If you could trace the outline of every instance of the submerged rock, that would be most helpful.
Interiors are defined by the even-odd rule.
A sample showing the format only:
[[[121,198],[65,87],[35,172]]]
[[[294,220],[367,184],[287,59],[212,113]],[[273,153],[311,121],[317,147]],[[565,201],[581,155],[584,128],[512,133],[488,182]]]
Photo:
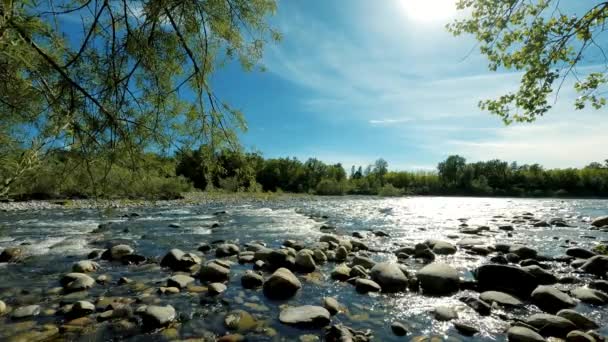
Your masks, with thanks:
[[[185,253],[178,249],[171,249],[162,259],[160,265],[162,267],[167,267],[175,271],[182,271],[189,272],[193,266],[201,263],[201,258],[194,254],[190,253]]]
[[[457,271],[449,265],[441,263],[432,263],[418,271],[417,276],[421,287],[424,293],[434,295],[446,295],[458,291],[460,282]]]
[[[89,276],[83,273],[78,273],[75,272],[64,275],[60,281],[60,283],[65,290],[70,292],[77,291],[87,290],[95,285],[95,280]]]
[[[247,270],[243,275],[241,278],[241,284],[244,288],[248,289],[252,289],[257,288],[262,286],[264,282],[264,279],[262,275],[253,271],[249,270]]]
[[[357,278],[355,282],[355,285],[357,292],[365,294],[365,293],[372,292],[379,292],[382,290],[381,286],[372,280],[367,279]]]
[[[408,331],[407,327],[402,323],[400,322],[393,322],[391,325],[391,329],[394,335],[395,334],[397,336],[403,336],[407,335]]]
[[[268,298],[275,299],[287,299],[295,295],[296,293],[302,286],[297,277],[289,270],[285,268],[279,268],[264,282],[263,287],[264,293]]]
[[[183,289],[187,288],[187,286],[195,282],[195,279],[189,276],[179,274],[181,275],[177,275],[170,277],[167,281],[167,286],[170,287],[175,287],[179,289]]]
[[[322,307],[309,305],[303,305],[305,306],[289,307],[281,311],[279,317],[279,321],[284,324],[312,328],[318,328],[326,326],[330,323],[330,315],[329,311]]]
[[[83,260],[78,262],[73,265],[72,270],[73,272],[82,273],[88,273],[97,271],[100,267],[100,265],[96,262],[89,260]]]
[[[5,262],[15,262],[21,257],[23,253],[23,249],[20,247],[9,247],[5,249],[4,249],[2,253],[0,255],[0,263]]]

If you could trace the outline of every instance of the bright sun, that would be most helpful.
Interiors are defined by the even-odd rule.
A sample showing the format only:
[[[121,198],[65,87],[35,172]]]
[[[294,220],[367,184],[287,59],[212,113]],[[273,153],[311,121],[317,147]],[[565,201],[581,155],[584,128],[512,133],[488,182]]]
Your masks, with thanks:
[[[409,19],[419,22],[425,22],[427,23],[441,21],[445,21],[451,18],[455,14],[456,10],[455,0],[398,0],[404,10],[405,14]]]

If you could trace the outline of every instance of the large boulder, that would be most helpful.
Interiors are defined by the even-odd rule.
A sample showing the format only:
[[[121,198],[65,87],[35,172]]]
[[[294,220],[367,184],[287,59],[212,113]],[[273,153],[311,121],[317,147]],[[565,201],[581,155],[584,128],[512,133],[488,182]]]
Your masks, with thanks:
[[[159,328],[164,327],[175,321],[176,317],[176,312],[174,308],[170,305],[164,306],[148,305],[137,310],[138,315],[142,318],[142,321],[145,328],[150,330]]]
[[[305,306],[289,307],[281,311],[279,317],[279,321],[284,324],[309,328],[320,328],[326,326],[330,323],[330,314],[328,310],[320,306],[304,305]]]
[[[487,264],[479,267],[475,270],[474,274],[478,282],[478,286],[482,291],[493,290],[509,293],[524,298],[529,297],[532,292],[539,284],[537,279],[527,271],[519,267],[507,265],[493,264]]]
[[[202,281],[209,282],[219,282],[228,281],[230,274],[230,269],[221,264],[217,262],[209,262],[201,267],[198,274],[198,278]]]
[[[562,317],[553,315],[540,313],[541,314],[535,314],[529,317],[525,321],[525,323],[539,330],[539,333],[544,336],[564,337],[571,331],[576,329],[576,325],[569,320]]]
[[[602,227],[608,225],[608,216],[603,216],[595,219],[591,222],[592,225],[596,227]]]
[[[585,272],[593,274],[600,276],[604,276],[608,270],[608,256],[598,255],[590,258],[579,268]]]
[[[161,267],[167,267],[175,271],[184,271],[189,272],[193,266],[201,263],[201,258],[194,254],[190,253],[185,253],[178,249],[171,249],[162,259],[160,263]]]
[[[508,341],[513,342],[545,342],[546,340],[539,334],[535,331],[531,329],[525,327],[519,326],[514,326],[509,328],[507,332]]]
[[[289,270],[285,268],[279,268],[265,281],[263,287],[264,293],[268,298],[275,299],[287,299],[293,297],[302,286],[300,282],[294,274]]]
[[[572,298],[565,293],[552,286],[540,285],[531,293],[532,302],[542,310],[550,313],[554,313],[560,310],[575,307],[576,303]]]
[[[371,270],[370,275],[372,280],[373,280],[381,286],[383,292],[388,292],[386,293],[405,291],[408,285],[408,279],[402,271],[398,264],[394,263],[384,262],[375,265]]]
[[[442,263],[433,263],[424,267],[417,272],[417,278],[424,293],[434,295],[446,295],[458,291],[460,282],[457,271],[449,265]]]
[[[79,273],[73,272],[74,273],[69,273],[63,276],[60,281],[61,286],[68,292],[72,292],[86,290],[94,286],[95,284],[95,280],[89,276],[83,273]]]

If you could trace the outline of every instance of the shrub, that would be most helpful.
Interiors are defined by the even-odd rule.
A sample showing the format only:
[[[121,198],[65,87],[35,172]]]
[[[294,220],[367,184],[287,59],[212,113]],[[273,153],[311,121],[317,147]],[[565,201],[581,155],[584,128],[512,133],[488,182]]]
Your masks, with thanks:
[[[397,188],[390,183],[385,185],[381,188],[380,189],[378,194],[381,196],[387,196],[385,197],[396,196],[400,196],[404,194],[404,191],[400,189]]]

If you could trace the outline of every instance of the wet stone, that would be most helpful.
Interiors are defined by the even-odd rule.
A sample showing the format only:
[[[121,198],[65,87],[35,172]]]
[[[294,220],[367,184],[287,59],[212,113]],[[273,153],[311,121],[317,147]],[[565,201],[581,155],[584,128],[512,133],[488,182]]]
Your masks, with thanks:
[[[293,307],[289,307],[282,310],[279,316],[279,321],[284,324],[312,328],[322,328],[330,323],[330,312],[321,306],[303,305],[303,306]]]
[[[39,305],[29,305],[27,306],[19,307],[14,310],[11,314],[11,318],[16,320],[21,319],[29,318],[34,316],[38,316],[40,313],[41,309]]]

